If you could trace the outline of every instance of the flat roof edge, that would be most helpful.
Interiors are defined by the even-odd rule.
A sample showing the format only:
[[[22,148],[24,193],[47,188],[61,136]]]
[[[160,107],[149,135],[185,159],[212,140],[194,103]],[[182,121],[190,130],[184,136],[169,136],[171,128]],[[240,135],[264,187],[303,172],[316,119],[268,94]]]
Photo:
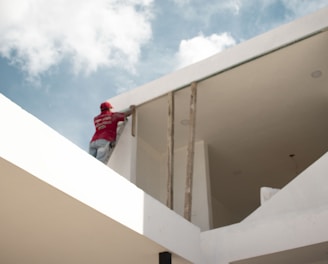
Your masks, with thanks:
[[[200,255],[200,229],[195,226],[147,194],[135,185],[114,171],[91,156],[32,115],[21,108],[0,93],[0,114],[0,123],[6,124],[6,129],[0,130],[0,157],[35,177],[119,223],[144,236],[184,258],[194,263],[199,263]]]
[[[209,77],[220,73],[279,49],[321,32],[327,30],[328,26],[328,6],[308,15],[278,27],[269,31],[221,52],[201,61],[166,75],[122,94],[116,96],[109,99],[116,109],[121,110],[132,104],[140,105],[171,92],[189,86],[192,82],[204,80]]]

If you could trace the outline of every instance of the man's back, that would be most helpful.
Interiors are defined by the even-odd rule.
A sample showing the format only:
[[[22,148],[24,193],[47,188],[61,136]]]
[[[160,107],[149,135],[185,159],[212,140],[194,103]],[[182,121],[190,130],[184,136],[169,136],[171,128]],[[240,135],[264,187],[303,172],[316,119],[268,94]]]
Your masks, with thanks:
[[[94,135],[90,141],[94,141],[98,139],[104,139],[112,142],[116,140],[117,128],[118,122],[123,121],[124,121],[125,117],[124,113],[114,113],[109,111],[105,111],[98,115],[94,118],[94,123],[96,130],[95,134]]]

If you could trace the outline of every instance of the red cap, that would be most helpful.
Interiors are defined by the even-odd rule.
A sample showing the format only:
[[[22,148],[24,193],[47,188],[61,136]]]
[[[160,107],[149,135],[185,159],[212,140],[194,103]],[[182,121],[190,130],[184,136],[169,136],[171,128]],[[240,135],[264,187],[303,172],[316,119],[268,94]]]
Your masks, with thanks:
[[[112,105],[108,102],[105,102],[101,103],[100,107],[101,111],[108,110],[112,108]]]

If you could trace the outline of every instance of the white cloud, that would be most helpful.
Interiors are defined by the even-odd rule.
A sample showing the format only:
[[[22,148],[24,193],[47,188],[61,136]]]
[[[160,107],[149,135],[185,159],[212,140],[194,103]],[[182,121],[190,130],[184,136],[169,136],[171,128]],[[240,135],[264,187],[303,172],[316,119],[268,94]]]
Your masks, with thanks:
[[[308,1],[290,0],[282,0],[282,2],[286,8],[287,9],[291,11],[296,15],[294,16],[302,16],[310,13],[315,11],[328,5],[328,0],[316,0]]]
[[[230,1],[228,5],[228,8],[232,10],[235,15],[238,15],[240,11],[241,7],[241,3],[240,0],[232,0],[234,1]]]
[[[202,34],[198,36],[188,40],[181,40],[179,50],[176,55],[177,63],[177,68],[181,68],[211,56],[223,50],[236,44],[236,42],[232,36],[228,33],[223,33],[219,35],[213,34],[207,37]]]
[[[150,40],[152,32],[150,22],[152,18],[151,12],[153,0],[127,0],[123,1],[117,0],[47,0],[2,0],[0,4],[0,55],[9,59],[11,63],[17,65],[31,76],[37,76],[65,59],[71,62],[76,73],[82,72],[89,73],[95,71],[100,67],[118,66],[132,71],[139,58],[141,46]]]

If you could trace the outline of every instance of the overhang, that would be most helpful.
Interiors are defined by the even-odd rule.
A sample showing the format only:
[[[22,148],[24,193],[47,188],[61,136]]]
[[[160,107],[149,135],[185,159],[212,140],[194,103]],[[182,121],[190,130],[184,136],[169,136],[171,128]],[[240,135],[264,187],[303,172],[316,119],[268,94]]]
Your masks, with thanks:
[[[197,81],[197,99],[196,140],[203,140],[208,145],[210,164],[212,200],[220,202],[232,214],[229,221],[214,220],[216,227],[241,221],[260,205],[260,188],[264,186],[276,188],[282,188],[328,150],[328,88],[328,7],[315,13],[261,35],[200,62],[163,77],[131,91],[110,99],[111,103],[119,109],[131,104],[138,104],[138,136],[161,153],[165,153],[167,141],[167,115],[168,111],[167,94],[174,90],[175,100],[175,144],[177,148],[187,144],[188,127],[183,125],[189,118],[190,84]]]

